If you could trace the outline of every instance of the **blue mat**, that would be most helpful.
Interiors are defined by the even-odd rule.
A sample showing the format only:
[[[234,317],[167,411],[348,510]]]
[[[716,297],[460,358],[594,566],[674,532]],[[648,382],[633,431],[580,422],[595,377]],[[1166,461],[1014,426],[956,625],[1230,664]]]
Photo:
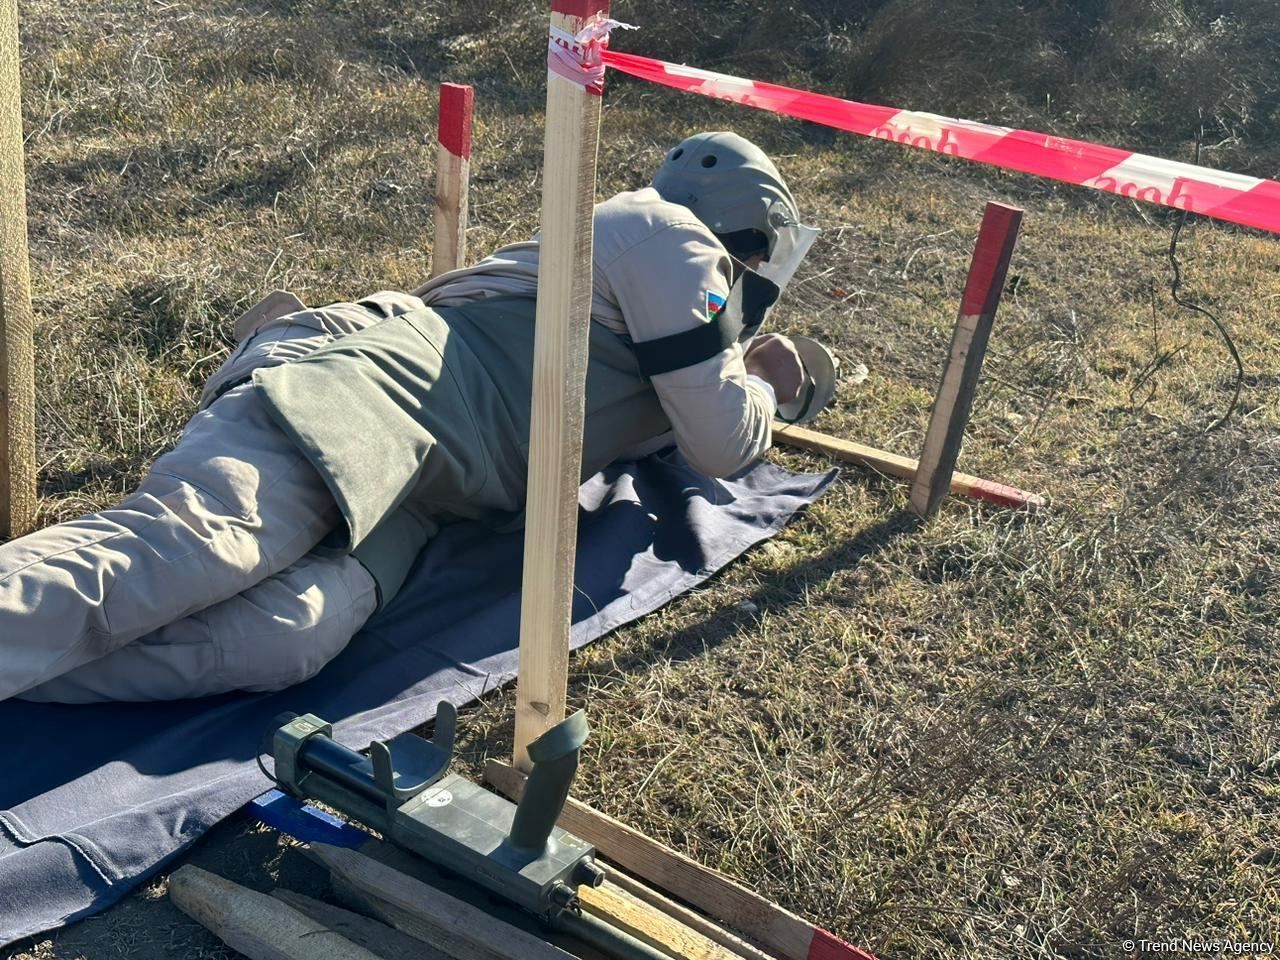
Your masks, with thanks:
[[[336,737],[353,748],[405,731],[431,717],[440,698],[462,705],[515,676],[523,533],[497,535],[473,524],[451,525],[425,550],[402,593],[323,671],[309,682],[272,695],[233,695],[174,703],[64,706],[6,701],[0,710],[0,936],[0,946],[103,910],[163,867],[210,828],[269,787],[255,765],[255,751],[271,719],[285,710],[315,713],[334,723]],[[796,475],[762,461],[732,481],[714,481],[697,474],[672,451],[636,463],[616,464],[582,486],[573,646],[581,646],[687,592],[752,545],[774,534],[797,511],[820,496],[837,474]]]

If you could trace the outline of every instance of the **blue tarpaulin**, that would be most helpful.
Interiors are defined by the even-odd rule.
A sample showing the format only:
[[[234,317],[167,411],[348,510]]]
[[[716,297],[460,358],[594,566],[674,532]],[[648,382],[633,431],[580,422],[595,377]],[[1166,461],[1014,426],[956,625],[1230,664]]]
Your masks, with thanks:
[[[335,724],[335,737],[354,748],[403,732],[432,717],[439,699],[463,705],[515,676],[523,533],[498,534],[474,524],[448,525],[423,553],[404,589],[317,678],[271,695],[231,695],[172,703],[68,706],[5,701],[0,712],[0,946],[103,910],[171,861],[216,823],[268,787],[255,763],[256,750],[272,719],[284,711],[316,713]],[[831,484],[836,472],[799,476],[762,461],[730,482],[706,479],[671,452],[634,463],[616,464],[582,486],[572,646],[578,647],[659,607],[703,581],[752,545],[772,535]]]

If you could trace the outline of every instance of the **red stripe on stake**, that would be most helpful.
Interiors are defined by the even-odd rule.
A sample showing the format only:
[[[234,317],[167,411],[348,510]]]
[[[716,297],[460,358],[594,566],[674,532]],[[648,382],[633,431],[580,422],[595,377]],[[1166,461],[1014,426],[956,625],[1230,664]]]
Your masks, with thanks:
[[[1280,183],[1159,158],[1092,143],[912,111],[867,104],[604,49],[603,62],[615,69],[659,84],[786,115],[859,134],[1057,180],[1280,234]]]
[[[961,312],[963,316],[994,315],[1001,296],[1003,284],[1016,242],[1023,211],[1017,207],[991,202],[986,207],[962,299]]]
[[[815,927],[813,937],[807,956],[807,960],[877,960],[873,955],[836,937],[823,929]]]
[[[470,159],[472,144],[473,90],[472,86],[445,82],[440,84],[440,97],[438,127],[438,142],[454,155],[462,159]]]
[[[950,492],[954,494],[966,495],[976,499],[1015,509],[1026,507],[1038,507],[1043,505],[1043,498],[1039,495],[997,482],[983,480],[976,483],[966,483],[953,475]]]
[[[551,0],[551,12],[580,18],[585,21],[597,13],[607,16],[609,11],[609,0]]]

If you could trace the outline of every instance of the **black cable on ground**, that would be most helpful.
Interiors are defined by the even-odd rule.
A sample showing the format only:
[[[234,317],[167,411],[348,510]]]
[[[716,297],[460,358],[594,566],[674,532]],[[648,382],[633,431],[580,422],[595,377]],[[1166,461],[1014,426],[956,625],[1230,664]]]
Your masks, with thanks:
[[[1227,422],[1237,408],[1244,380],[1244,367],[1233,339],[1227,328],[1215,314],[1200,305],[1182,299],[1179,293],[1182,278],[1180,266],[1177,257],[1177,246],[1182,229],[1189,213],[1184,209],[1174,225],[1168,251],[1168,256],[1173,275],[1171,287],[1171,296],[1175,303],[1184,308],[1204,315],[1211,321],[1221,336],[1236,366],[1236,377],[1232,398],[1225,412],[1206,427],[1204,432],[1213,431]],[[1197,139],[1195,162],[1199,163],[1199,139]]]

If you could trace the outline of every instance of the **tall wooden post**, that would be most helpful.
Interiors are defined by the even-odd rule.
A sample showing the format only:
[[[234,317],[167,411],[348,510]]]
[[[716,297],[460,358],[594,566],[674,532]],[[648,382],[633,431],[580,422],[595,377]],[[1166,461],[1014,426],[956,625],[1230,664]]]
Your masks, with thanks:
[[[30,293],[21,111],[17,0],[0,0],[0,539],[19,536],[33,529],[36,504],[36,477],[34,427],[34,367],[33,322]]]
[[[469,170],[472,140],[473,88],[468,85],[442,83],[440,87],[434,230],[434,238],[430,274],[432,278],[461,267],[466,263],[466,229],[468,217]]]
[[[514,764],[528,770],[527,745],[563,718],[565,709],[584,414],[584,399],[592,287],[593,212],[600,117],[600,91],[549,69],[543,169],[543,192],[526,523],[515,732]],[[608,15],[609,0],[551,0],[550,26],[562,36],[575,36],[594,14]]]
[[[911,489],[910,504],[912,511],[923,518],[931,516],[949,491],[996,313],[1023,213],[1022,209],[990,201],[986,207],[970,267],[959,316],[953,335],[948,360],[934,405],[924,445]]]

